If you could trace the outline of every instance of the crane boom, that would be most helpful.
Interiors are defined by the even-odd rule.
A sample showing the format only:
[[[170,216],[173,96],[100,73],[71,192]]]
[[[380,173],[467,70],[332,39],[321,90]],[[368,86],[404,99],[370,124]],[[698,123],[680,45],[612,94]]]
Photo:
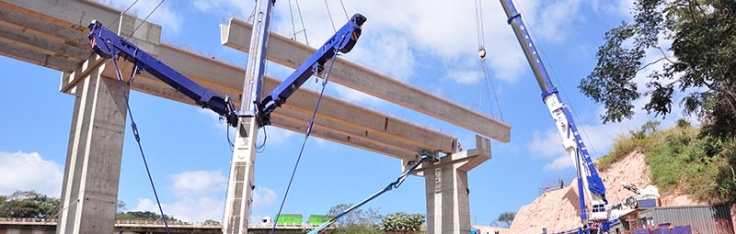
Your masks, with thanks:
[[[578,174],[578,185],[581,213],[581,218],[582,222],[595,221],[608,221],[607,199],[605,198],[606,189],[594,165],[571,114],[569,107],[563,103],[560,98],[557,90],[552,83],[545,67],[536,49],[528,31],[520,15],[513,4],[512,0],[500,0],[506,14],[508,18],[507,23],[511,25],[521,47],[542,91],[542,98],[552,116],[558,131],[563,140],[563,146],[573,162]],[[586,202],[584,202],[587,197],[591,203],[592,209],[590,217],[587,216]]]
[[[361,34],[362,30],[361,27],[366,20],[366,17],[360,14],[355,14],[346,24],[329,39],[305,62],[294,71],[285,81],[264,97],[258,106],[260,112],[264,115],[262,121],[268,124],[268,115],[277,107],[284,103],[289,96],[290,96],[315,73],[321,73],[326,62],[338,52],[347,53],[352,50]]]
[[[97,54],[105,58],[111,58],[117,55],[136,65],[136,70],[147,72],[193,100],[198,105],[212,110],[225,118],[230,126],[237,127],[238,114],[229,97],[222,97],[188,78],[174,69],[144,51],[132,43],[106,28],[98,21],[94,20],[88,27],[90,31],[89,35],[90,45]],[[355,14],[352,18],[306,61],[300,66],[283,82],[261,100],[256,103],[259,126],[270,125],[269,115],[282,104],[305,82],[313,75],[321,72],[326,61],[334,57],[337,52],[348,53],[354,47],[362,32],[361,26],[366,21],[366,17],[360,14]]]
[[[235,127],[237,123],[237,113],[229,97],[222,97],[193,81],[164,63],[150,55],[132,43],[128,41],[106,28],[98,20],[93,20],[89,25],[90,32],[88,36],[91,46],[95,53],[104,58],[112,58],[117,55],[136,65],[133,72],[146,71],[152,75],[175,89],[179,92],[194,100],[196,104],[214,111],[226,119],[228,124]]]

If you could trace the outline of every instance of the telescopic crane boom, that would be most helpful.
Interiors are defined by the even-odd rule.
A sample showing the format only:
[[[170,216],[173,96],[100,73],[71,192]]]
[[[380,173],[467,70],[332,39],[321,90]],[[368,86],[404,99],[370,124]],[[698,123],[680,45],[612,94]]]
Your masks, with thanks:
[[[582,223],[608,221],[608,203],[605,195],[606,189],[595,167],[573,119],[568,106],[564,104],[560,98],[557,90],[552,83],[545,67],[536,49],[528,31],[520,15],[513,4],[512,0],[500,0],[506,14],[508,18],[507,23],[511,25],[521,47],[542,91],[542,98],[552,116],[558,131],[562,139],[563,146],[573,163],[578,174],[578,185],[581,214]],[[590,201],[592,207],[590,216],[588,216],[585,202],[586,198]]]

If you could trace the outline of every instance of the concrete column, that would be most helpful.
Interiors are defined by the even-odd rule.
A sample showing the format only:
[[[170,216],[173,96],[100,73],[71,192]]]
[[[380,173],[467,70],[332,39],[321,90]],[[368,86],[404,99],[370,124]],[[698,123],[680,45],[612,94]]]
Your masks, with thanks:
[[[467,175],[470,170],[491,158],[490,140],[477,135],[476,139],[477,149],[459,152],[442,157],[439,162],[434,164],[426,163],[417,171],[425,177],[427,211],[427,221],[428,233],[470,233],[471,228],[469,206],[469,191]]]
[[[105,65],[89,72],[89,76],[78,82],[73,92],[76,98],[70,133],[66,164],[61,199],[61,207],[63,211],[60,215],[56,233],[75,233],[87,234],[110,233],[114,228],[114,220],[116,209],[123,142],[127,110],[122,90],[117,80],[102,78],[101,73]],[[125,94],[129,95],[129,90],[126,86]]]

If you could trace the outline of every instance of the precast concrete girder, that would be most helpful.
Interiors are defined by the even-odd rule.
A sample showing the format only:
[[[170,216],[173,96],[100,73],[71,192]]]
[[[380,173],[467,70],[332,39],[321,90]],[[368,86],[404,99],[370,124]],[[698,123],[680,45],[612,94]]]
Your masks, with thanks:
[[[397,80],[368,69],[338,57],[330,74],[331,81],[347,87],[382,99],[478,133],[507,144],[510,140],[510,126],[492,118],[488,117],[452,102],[430,94]],[[295,68],[308,59],[317,49],[313,48],[275,33],[271,33],[269,41],[267,59],[288,67]],[[252,25],[243,21],[231,18],[228,25],[220,25],[221,31],[221,40],[222,44],[240,51],[248,52],[252,30]]]

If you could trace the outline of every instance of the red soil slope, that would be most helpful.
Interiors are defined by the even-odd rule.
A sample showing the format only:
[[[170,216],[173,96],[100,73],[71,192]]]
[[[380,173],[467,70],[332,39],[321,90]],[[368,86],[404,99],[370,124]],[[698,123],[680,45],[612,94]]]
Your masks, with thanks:
[[[537,234],[542,232],[542,228],[546,227],[548,231],[563,231],[573,229],[580,226],[580,215],[577,185],[577,181],[573,180],[572,185],[559,190],[547,192],[543,194],[531,203],[520,208],[510,228],[513,233],[523,234],[530,233]],[[650,184],[650,174],[649,169],[644,160],[644,154],[634,152],[614,164],[608,169],[600,174],[607,189],[607,198],[610,204],[617,204],[634,194],[620,186],[622,182],[632,183],[642,188]],[[677,190],[660,196],[661,206],[699,205],[704,203],[692,199],[687,195],[677,195]]]

